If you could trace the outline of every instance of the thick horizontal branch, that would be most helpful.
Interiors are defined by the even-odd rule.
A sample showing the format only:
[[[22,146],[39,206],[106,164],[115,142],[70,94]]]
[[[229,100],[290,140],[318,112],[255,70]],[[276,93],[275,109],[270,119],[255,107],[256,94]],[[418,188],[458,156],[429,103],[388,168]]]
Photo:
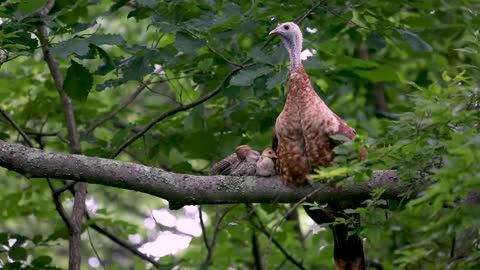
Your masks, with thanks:
[[[63,154],[34,149],[18,144],[0,140],[0,166],[19,173],[30,178],[42,178],[47,177],[61,179],[68,179],[138,191],[163,198],[176,205],[183,205],[202,204],[260,202],[267,203],[271,202],[288,203],[297,202],[310,194],[309,199],[321,202],[326,202],[334,200],[355,200],[367,198],[372,191],[379,187],[386,187],[383,198],[395,198],[407,192],[415,191],[413,187],[400,181],[396,172],[391,170],[375,171],[369,182],[339,186],[317,183],[313,186],[304,186],[293,188],[285,186],[278,177],[260,177],[248,176],[244,177],[224,176],[200,176],[172,173],[161,169],[128,162],[123,162],[109,159],[89,157],[81,155]]]

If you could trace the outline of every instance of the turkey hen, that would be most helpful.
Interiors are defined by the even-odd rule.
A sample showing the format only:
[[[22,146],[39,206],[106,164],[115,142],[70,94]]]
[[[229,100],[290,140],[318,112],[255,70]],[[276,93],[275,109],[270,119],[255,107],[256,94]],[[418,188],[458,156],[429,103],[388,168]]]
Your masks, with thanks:
[[[277,118],[274,129],[273,148],[277,156],[276,171],[286,183],[295,186],[301,184],[314,168],[321,166],[329,166],[334,157],[332,149],[339,143],[331,139],[331,135],[342,135],[350,139],[354,138],[356,131],[329,109],[322,99],[316,93],[312,86],[308,76],[303,67],[300,56],[302,48],[303,39],[301,29],[293,21],[282,24],[269,33],[272,35],[279,35],[289,54],[290,60],[290,66],[288,82],[288,94],[283,110]]]
[[[317,95],[301,62],[301,56],[303,37],[300,28],[294,22],[287,22],[280,25],[270,32],[270,35],[278,35],[288,52],[290,60],[290,65],[288,81],[288,94],[283,110],[277,118],[274,128],[272,147],[277,156],[276,170],[278,175],[290,186],[299,186],[313,170],[320,166],[326,167],[330,165],[334,158],[333,148],[342,143],[331,138],[335,135],[342,135],[350,139],[354,138],[356,134],[355,130],[328,108],[324,101]],[[357,228],[342,224],[330,225],[334,239],[334,257],[337,270],[365,270],[365,261],[362,241],[357,233],[353,231]],[[318,224],[333,222],[336,217],[348,217],[341,208],[333,205],[331,211],[315,210],[304,207],[308,215]],[[359,222],[359,216],[354,216],[355,221]]]

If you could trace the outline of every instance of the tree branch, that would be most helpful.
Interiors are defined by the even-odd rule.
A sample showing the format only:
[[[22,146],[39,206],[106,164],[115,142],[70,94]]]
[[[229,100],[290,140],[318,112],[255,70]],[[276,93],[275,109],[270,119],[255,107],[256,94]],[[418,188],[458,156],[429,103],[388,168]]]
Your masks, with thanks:
[[[398,174],[393,170],[375,171],[369,181],[365,183],[339,186],[317,183],[312,186],[306,185],[296,188],[286,187],[278,177],[259,177],[249,176],[245,177],[225,176],[197,176],[168,172],[158,168],[149,167],[138,164],[100,158],[89,157],[80,155],[62,154],[29,148],[19,144],[7,142],[0,140],[0,166],[17,172],[31,178],[38,178],[49,177],[61,179],[69,179],[103,185],[138,191],[163,198],[176,205],[187,205],[252,202],[257,203],[295,203],[307,197],[320,203],[335,201],[368,199],[372,191],[380,187],[385,187],[386,191],[382,194],[382,198],[395,198],[407,194],[415,194],[426,186],[417,181],[414,185],[409,183],[401,183]]]
[[[45,61],[47,64],[55,86],[59,94],[62,104],[63,111],[68,134],[70,153],[77,154],[81,154],[79,135],[77,131],[74,111],[72,102],[70,98],[65,92],[63,83],[64,79],[57,61],[51,53],[49,44],[47,27],[44,25],[37,26],[37,36],[40,42]],[[81,225],[85,210],[85,201],[87,190],[87,183],[79,183],[75,185],[75,193],[73,206],[70,218],[69,257],[69,270],[79,270],[81,263]],[[55,0],[49,0],[45,6],[37,12],[40,16],[44,16],[48,14],[55,4]]]
[[[0,109],[0,113],[7,121],[21,136],[24,140],[27,145],[31,147],[34,147],[33,143],[31,141],[28,136],[18,124],[2,109]]]
[[[148,87],[148,84],[150,84],[155,74],[151,74],[148,79],[144,81],[142,81],[135,91],[113,110],[108,114],[98,120],[90,127],[86,129],[86,133],[88,134],[104,123],[111,119],[122,110],[132,103],[144,89]]]
[[[132,143],[142,136],[156,124],[161,121],[179,112],[185,111],[203,103],[218,94],[233,75],[237,72],[243,68],[237,67],[230,72],[214,90],[199,98],[197,100],[186,105],[179,106],[161,115],[153,120],[141,129],[121,145],[121,146],[109,157],[113,159]]]
[[[305,270],[305,269],[302,264],[293,258],[293,256],[289,254],[281,244],[274,238],[272,233],[270,233],[259,217],[254,207],[250,205],[251,209],[249,210],[252,211],[258,223],[258,224],[252,221],[252,225],[258,230],[264,234],[280,251],[285,257],[285,258],[293,264],[299,269],[301,269]]]

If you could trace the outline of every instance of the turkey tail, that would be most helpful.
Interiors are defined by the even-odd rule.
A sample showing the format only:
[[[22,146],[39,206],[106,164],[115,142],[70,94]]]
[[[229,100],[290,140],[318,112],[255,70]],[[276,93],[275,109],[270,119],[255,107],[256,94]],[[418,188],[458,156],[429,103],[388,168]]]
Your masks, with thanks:
[[[355,224],[337,224],[329,226],[332,231],[334,240],[334,258],[337,270],[366,270],[366,264],[362,240],[358,234],[354,232],[360,224],[360,216],[357,214],[353,214],[355,220]],[[335,221],[335,215],[347,218],[348,220],[352,215],[347,215],[341,210],[335,212],[326,210],[319,209],[311,210],[308,206],[303,206],[306,212],[317,224],[330,223]]]

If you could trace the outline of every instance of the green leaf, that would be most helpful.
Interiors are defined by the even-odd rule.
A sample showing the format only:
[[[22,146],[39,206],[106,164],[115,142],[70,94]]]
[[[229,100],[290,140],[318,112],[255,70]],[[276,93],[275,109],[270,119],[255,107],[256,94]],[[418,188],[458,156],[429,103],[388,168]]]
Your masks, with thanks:
[[[8,256],[12,259],[16,261],[22,261],[26,259],[28,255],[28,254],[25,248],[18,246],[14,246],[8,250]]]
[[[205,40],[195,39],[188,35],[183,33],[178,33],[175,40],[175,47],[178,51],[186,53],[192,53],[196,51],[198,49],[206,45]]]
[[[0,233],[0,245],[3,245],[7,246],[8,244],[9,234],[4,232]]]
[[[158,1],[154,0],[138,0],[138,2],[139,4],[147,6],[153,8],[158,4]]]
[[[382,81],[387,82],[394,81],[398,81],[398,77],[396,71],[392,68],[384,66],[376,69],[371,70],[357,69],[353,69],[352,71],[359,76],[367,79],[373,82],[380,82]]]
[[[276,74],[268,78],[266,85],[266,88],[269,90],[273,89],[275,87],[286,80],[287,78],[288,71],[286,70],[282,70],[284,71],[276,72],[274,73]]]
[[[372,61],[359,59],[357,58],[342,55],[336,58],[336,63],[339,67],[347,69],[357,68],[360,69],[374,69],[378,67],[378,63]]]
[[[63,41],[56,44],[51,48],[51,52],[57,57],[62,58],[66,58],[72,54],[76,54],[82,56],[87,54],[89,50],[89,46],[88,48],[89,43],[87,40],[83,39],[68,39],[70,40]]]
[[[420,52],[432,52],[433,48],[418,35],[417,34],[406,29],[398,28],[397,30],[400,34],[405,42],[414,50]]]
[[[97,75],[104,75],[111,71],[115,68],[115,65],[108,53],[98,46],[94,44],[90,44],[89,47],[93,50],[97,51],[99,56],[103,60],[104,64],[99,67],[95,73]]]
[[[92,43],[96,45],[117,45],[123,43],[124,41],[123,37],[117,34],[94,34],[87,38],[86,40],[88,43]]]
[[[124,79],[129,80],[138,80],[138,81],[142,80],[144,76],[152,71],[153,71],[153,69],[150,64],[150,60],[148,57],[141,55],[143,56],[135,56],[129,59],[128,60],[128,65],[122,70],[123,72]]]
[[[259,77],[267,74],[271,72],[273,68],[267,67],[260,67],[260,68],[253,70],[242,70],[232,77],[230,81],[230,85],[237,86],[248,86],[252,85],[255,79]]]
[[[368,47],[368,48],[378,50],[384,48],[386,45],[387,44],[384,36],[377,32],[372,32],[367,36],[366,43]]]
[[[45,266],[51,263],[52,262],[52,258],[48,256],[39,256],[33,260],[31,264],[34,266],[39,267]]]
[[[91,73],[82,65],[78,63],[71,59],[71,65],[68,69],[64,83],[64,88],[66,93],[72,98],[79,101],[84,101],[86,100],[91,89],[93,85],[93,77]]]

